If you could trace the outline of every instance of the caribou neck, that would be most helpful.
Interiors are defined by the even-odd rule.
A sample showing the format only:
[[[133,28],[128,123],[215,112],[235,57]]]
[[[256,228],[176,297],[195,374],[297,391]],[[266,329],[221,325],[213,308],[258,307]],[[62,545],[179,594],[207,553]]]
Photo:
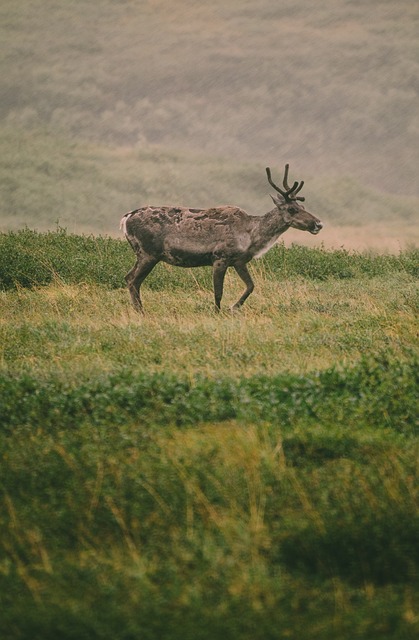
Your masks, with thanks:
[[[289,228],[290,224],[284,220],[284,214],[276,207],[260,217],[259,228],[260,236],[267,240],[279,237],[283,233]]]
[[[289,223],[285,222],[283,212],[282,214],[278,208],[275,208],[264,215],[259,217],[254,217],[255,222],[255,226],[253,234],[253,246],[252,253],[254,258],[258,258],[265,254],[275,243],[279,236],[289,228]]]

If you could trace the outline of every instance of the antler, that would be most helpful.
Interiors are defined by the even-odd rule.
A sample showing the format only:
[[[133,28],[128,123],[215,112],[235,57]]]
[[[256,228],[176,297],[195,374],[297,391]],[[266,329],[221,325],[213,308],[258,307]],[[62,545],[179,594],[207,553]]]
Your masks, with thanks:
[[[304,181],[301,181],[298,186],[294,190],[294,186],[298,184],[299,183],[295,182],[292,188],[292,195],[293,199],[298,199],[300,200],[301,198],[295,198],[296,194],[301,190],[304,185]],[[285,166],[285,170],[284,175],[283,184],[286,189],[289,190],[290,188],[288,185],[288,177],[289,165],[288,162]],[[305,199],[306,198],[302,198],[304,201]]]
[[[283,180],[283,184],[285,191],[281,189],[272,181],[270,168],[268,166],[266,169],[268,180],[272,187],[282,195],[287,201],[296,200],[304,201],[306,199],[303,197],[296,197],[296,195],[302,188],[304,184],[304,181],[299,182],[295,181],[292,187],[289,187],[288,182],[288,177],[289,165],[288,162],[285,166],[284,176]]]

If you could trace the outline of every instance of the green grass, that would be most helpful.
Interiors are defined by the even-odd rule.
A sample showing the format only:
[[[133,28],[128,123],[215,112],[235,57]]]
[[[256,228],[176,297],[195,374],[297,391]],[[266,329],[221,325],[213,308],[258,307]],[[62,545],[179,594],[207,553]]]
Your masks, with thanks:
[[[7,640],[319,640],[416,640],[419,634],[418,481],[418,257],[415,218],[418,209],[417,8],[414,1],[319,1],[308,10],[307,0],[215,0],[210,4],[178,0],[167,10],[167,2],[3,1],[0,10],[2,96],[0,137],[1,227],[0,242],[0,638]],[[257,214],[271,207],[264,169],[268,164],[277,173],[290,161],[293,179],[304,180],[308,207],[325,222],[323,241],[329,246],[355,247],[363,235],[395,250],[393,255],[279,246],[251,266],[257,288],[240,313],[232,315],[226,309],[239,297],[243,283],[228,274],[223,313],[214,315],[210,270],[176,270],[160,264],[144,284],[145,317],[132,311],[123,278],[135,259],[127,243],[103,235],[116,235],[122,213],[145,203],[205,206],[233,203]]]
[[[1,477],[3,491],[1,593],[3,635],[15,638],[84,637],[217,638],[222,630],[226,638],[406,638],[413,639],[417,631],[417,482],[418,441],[365,427],[344,433],[339,422],[284,427],[281,421],[260,423],[226,420],[179,428],[170,423],[150,429],[139,419],[95,424],[87,419],[67,427],[57,415],[54,429],[37,424],[16,427],[3,442]]]
[[[362,426],[380,428],[390,428],[397,432],[416,435],[418,426],[416,389],[418,381],[417,357],[406,354],[401,362],[394,357],[381,355],[370,359],[364,358],[357,366],[341,370],[333,368],[300,376],[287,373],[268,376],[260,374],[238,380],[224,376],[213,379],[199,375],[188,377],[166,373],[136,372],[135,368],[119,368],[111,373],[99,374],[88,380],[67,382],[54,375],[42,380],[25,372],[20,375],[2,375],[0,379],[3,406],[0,413],[4,429],[11,429],[23,423],[53,429],[57,421],[64,427],[71,427],[86,419],[94,424],[112,422],[119,424],[133,418],[158,426],[173,423],[179,426],[229,419],[280,421],[285,427],[302,418],[307,424],[333,421],[349,429]]]
[[[134,256],[126,243],[111,238],[25,231],[0,235],[0,277],[0,636],[9,640],[88,639],[154,639],[309,640],[413,640],[419,631],[418,480],[418,446],[417,251],[413,249],[390,255],[278,246],[252,266],[257,288],[240,313],[213,313],[210,270],[157,269],[144,284],[145,317],[134,313],[122,282]],[[242,285],[232,274],[226,283],[226,306],[237,298]]]
[[[396,353],[414,345],[418,295],[416,281],[418,251],[413,249],[390,255],[350,253],[344,250],[330,251],[295,246],[286,250],[281,244],[251,266],[257,287],[241,313],[232,316],[227,309],[239,297],[243,284],[232,272],[226,279],[224,313],[221,321],[213,312],[211,269],[179,269],[159,264],[146,281],[143,294],[147,315],[141,319],[131,308],[123,277],[134,262],[134,254],[125,241],[89,236],[75,236],[62,231],[43,234],[25,230],[20,232],[0,235],[0,302],[2,309],[2,362],[10,370],[37,370],[39,374],[53,367],[70,377],[93,371],[110,370],[116,366],[138,366],[149,371],[195,374],[217,377],[220,371],[228,375],[240,376],[281,371],[303,372],[330,367],[338,361],[356,362],[362,354],[390,349]]]
[[[43,285],[54,282],[65,284],[89,284],[104,285],[108,288],[124,287],[124,276],[136,260],[127,242],[103,236],[69,234],[64,227],[44,234],[27,228],[14,232],[0,233],[0,290]],[[311,249],[298,245],[287,248],[282,244],[278,244],[275,249],[258,261],[252,263],[252,267],[268,281],[301,276],[316,281],[331,279],[344,280],[365,276],[379,276],[384,277],[399,273],[415,277],[419,274],[419,250],[414,247],[402,250],[397,255],[389,254],[350,252],[343,248],[331,251],[323,248]],[[147,280],[147,286],[154,290],[176,288],[187,290],[209,286],[211,279],[210,271],[206,269],[183,270],[171,268],[166,265],[158,265]]]

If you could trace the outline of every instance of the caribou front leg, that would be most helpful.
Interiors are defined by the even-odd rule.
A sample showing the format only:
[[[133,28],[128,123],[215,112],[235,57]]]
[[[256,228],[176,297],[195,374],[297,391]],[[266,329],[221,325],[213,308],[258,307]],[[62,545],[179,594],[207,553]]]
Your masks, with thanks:
[[[254,290],[254,283],[246,265],[235,265],[234,268],[241,279],[242,279],[246,286],[246,289],[238,301],[233,305],[232,310],[236,310],[242,306],[245,301]]]

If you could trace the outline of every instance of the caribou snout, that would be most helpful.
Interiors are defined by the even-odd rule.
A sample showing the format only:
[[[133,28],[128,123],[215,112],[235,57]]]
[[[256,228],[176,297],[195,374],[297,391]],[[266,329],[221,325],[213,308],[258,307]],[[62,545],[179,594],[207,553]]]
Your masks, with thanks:
[[[314,235],[316,235],[320,232],[323,227],[323,223],[320,221],[315,221],[312,229],[310,229],[310,233]]]

